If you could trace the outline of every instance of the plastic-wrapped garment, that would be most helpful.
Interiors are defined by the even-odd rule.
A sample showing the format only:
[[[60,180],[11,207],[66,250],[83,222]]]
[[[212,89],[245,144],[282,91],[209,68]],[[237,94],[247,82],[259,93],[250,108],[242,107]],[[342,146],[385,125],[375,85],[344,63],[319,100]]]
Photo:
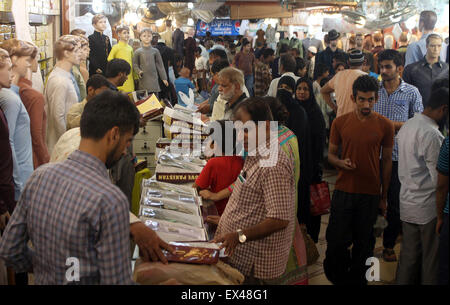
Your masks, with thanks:
[[[240,285],[244,280],[244,276],[236,269],[220,261],[214,265],[200,265],[177,263],[170,263],[166,265],[160,262],[142,262],[140,258],[136,262],[133,277],[134,281],[140,284],[147,285],[167,284],[170,279],[172,283],[187,285]]]

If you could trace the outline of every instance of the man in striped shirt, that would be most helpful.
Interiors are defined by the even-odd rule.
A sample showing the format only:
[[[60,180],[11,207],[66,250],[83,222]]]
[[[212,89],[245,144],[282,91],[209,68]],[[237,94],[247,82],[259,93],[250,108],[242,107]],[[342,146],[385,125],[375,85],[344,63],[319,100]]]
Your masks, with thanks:
[[[135,106],[129,102],[125,95],[107,90],[90,101],[86,106],[81,119],[81,140],[79,148],[63,162],[44,165],[38,168],[28,180],[21,197],[0,242],[0,257],[17,272],[26,272],[33,269],[36,284],[132,284],[129,243],[130,239],[128,200],[118,187],[110,182],[107,171],[117,162],[130,144],[139,127],[139,114]],[[27,246],[30,240],[34,247]]]

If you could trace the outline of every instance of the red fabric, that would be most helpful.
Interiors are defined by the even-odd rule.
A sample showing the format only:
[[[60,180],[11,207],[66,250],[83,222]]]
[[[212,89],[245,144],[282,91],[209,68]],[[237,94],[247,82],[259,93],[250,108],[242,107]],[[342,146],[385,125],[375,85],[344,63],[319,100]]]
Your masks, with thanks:
[[[330,213],[331,202],[329,190],[328,183],[324,181],[317,184],[310,185],[310,195],[311,205],[310,212],[312,216],[317,216]]]
[[[228,187],[236,180],[243,167],[244,161],[241,156],[224,156],[220,157],[215,157],[209,160],[204,168],[195,182],[201,189],[209,189],[213,192],[216,193]],[[222,215],[228,201],[228,198],[220,201],[215,202],[219,215]]]
[[[41,165],[49,162],[50,156],[46,144],[46,113],[44,108],[45,100],[43,94],[32,88],[32,82],[24,78],[20,78],[19,83],[20,90],[19,93],[20,97],[30,117],[30,128],[32,141],[33,159],[34,168],[36,169]]]

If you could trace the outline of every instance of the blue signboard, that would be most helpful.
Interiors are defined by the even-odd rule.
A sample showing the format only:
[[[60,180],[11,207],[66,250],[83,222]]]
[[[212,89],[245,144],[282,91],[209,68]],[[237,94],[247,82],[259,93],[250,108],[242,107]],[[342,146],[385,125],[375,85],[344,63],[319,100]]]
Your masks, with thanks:
[[[200,20],[197,22],[196,33],[197,36],[205,36],[207,31],[211,32],[211,36],[235,36],[239,35],[239,31],[241,24],[241,20],[219,19],[215,19],[210,23],[206,23]]]

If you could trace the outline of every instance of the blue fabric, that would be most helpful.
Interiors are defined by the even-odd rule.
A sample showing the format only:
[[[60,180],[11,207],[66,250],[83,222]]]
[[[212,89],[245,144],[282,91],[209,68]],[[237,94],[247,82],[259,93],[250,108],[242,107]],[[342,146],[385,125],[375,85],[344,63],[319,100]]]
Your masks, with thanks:
[[[378,80],[379,74],[377,74],[371,71],[369,71],[369,76],[373,77]]]
[[[182,106],[187,106],[181,99],[179,94],[177,93],[181,91],[188,96],[189,96],[189,88],[194,89],[195,89],[195,87],[192,82],[188,79],[186,78],[180,77],[175,80],[175,88],[177,95],[178,100],[178,104]]]
[[[426,49],[426,38],[431,34],[425,34],[421,36],[420,40],[411,44],[407,47],[407,50],[405,56],[405,67],[408,65],[421,60],[426,54],[427,50]],[[444,61],[445,62],[446,61],[447,53],[447,46],[443,41],[440,56],[440,60]]]
[[[440,152],[437,166],[437,170],[443,175],[449,176],[449,137],[447,137],[442,144]],[[446,204],[445,206],[444,213],[448,214],[449,212],[449,194],[447,194]]]
[[[10,89],[14,92],[20,97],[19,92],[20,88],[17,86],[13,84],[12,84]]]
[[[72,72],[70,73],[71,75],[71,79],[75,89],[78,99],[79,102],[81,102],[81,95],[80,90],[77,83],[75,78]]]
[[[392,121],[400,122],[404,122],[413,117],[415,113],[422,113],[423,109],[422,98],[417,88],[407,83],[402,80],[398,88],[389,96],[382,82],[380,82],[379,96],[377,102],[374,106],[374,111],[384,116]],[[398,161],[398,146],[397,139],[394,137],[393,161]]]
[[[247,75],[244,77],[245,81],[245,85],[250,95],[250,97],[254,96],[253,90],[254,84],[254,77],[252,73],[251,75]]]
[[[27,111],[19,96],[15,92],[15,91],[4,88],[0,90],[0,108],[2,109],[7,120],[9,131],[9,138],[13,160],[13,176],[15,191],[15,200],[18,200],[28,179],[33,171],[32,145],[30,127],[30,119]]]

